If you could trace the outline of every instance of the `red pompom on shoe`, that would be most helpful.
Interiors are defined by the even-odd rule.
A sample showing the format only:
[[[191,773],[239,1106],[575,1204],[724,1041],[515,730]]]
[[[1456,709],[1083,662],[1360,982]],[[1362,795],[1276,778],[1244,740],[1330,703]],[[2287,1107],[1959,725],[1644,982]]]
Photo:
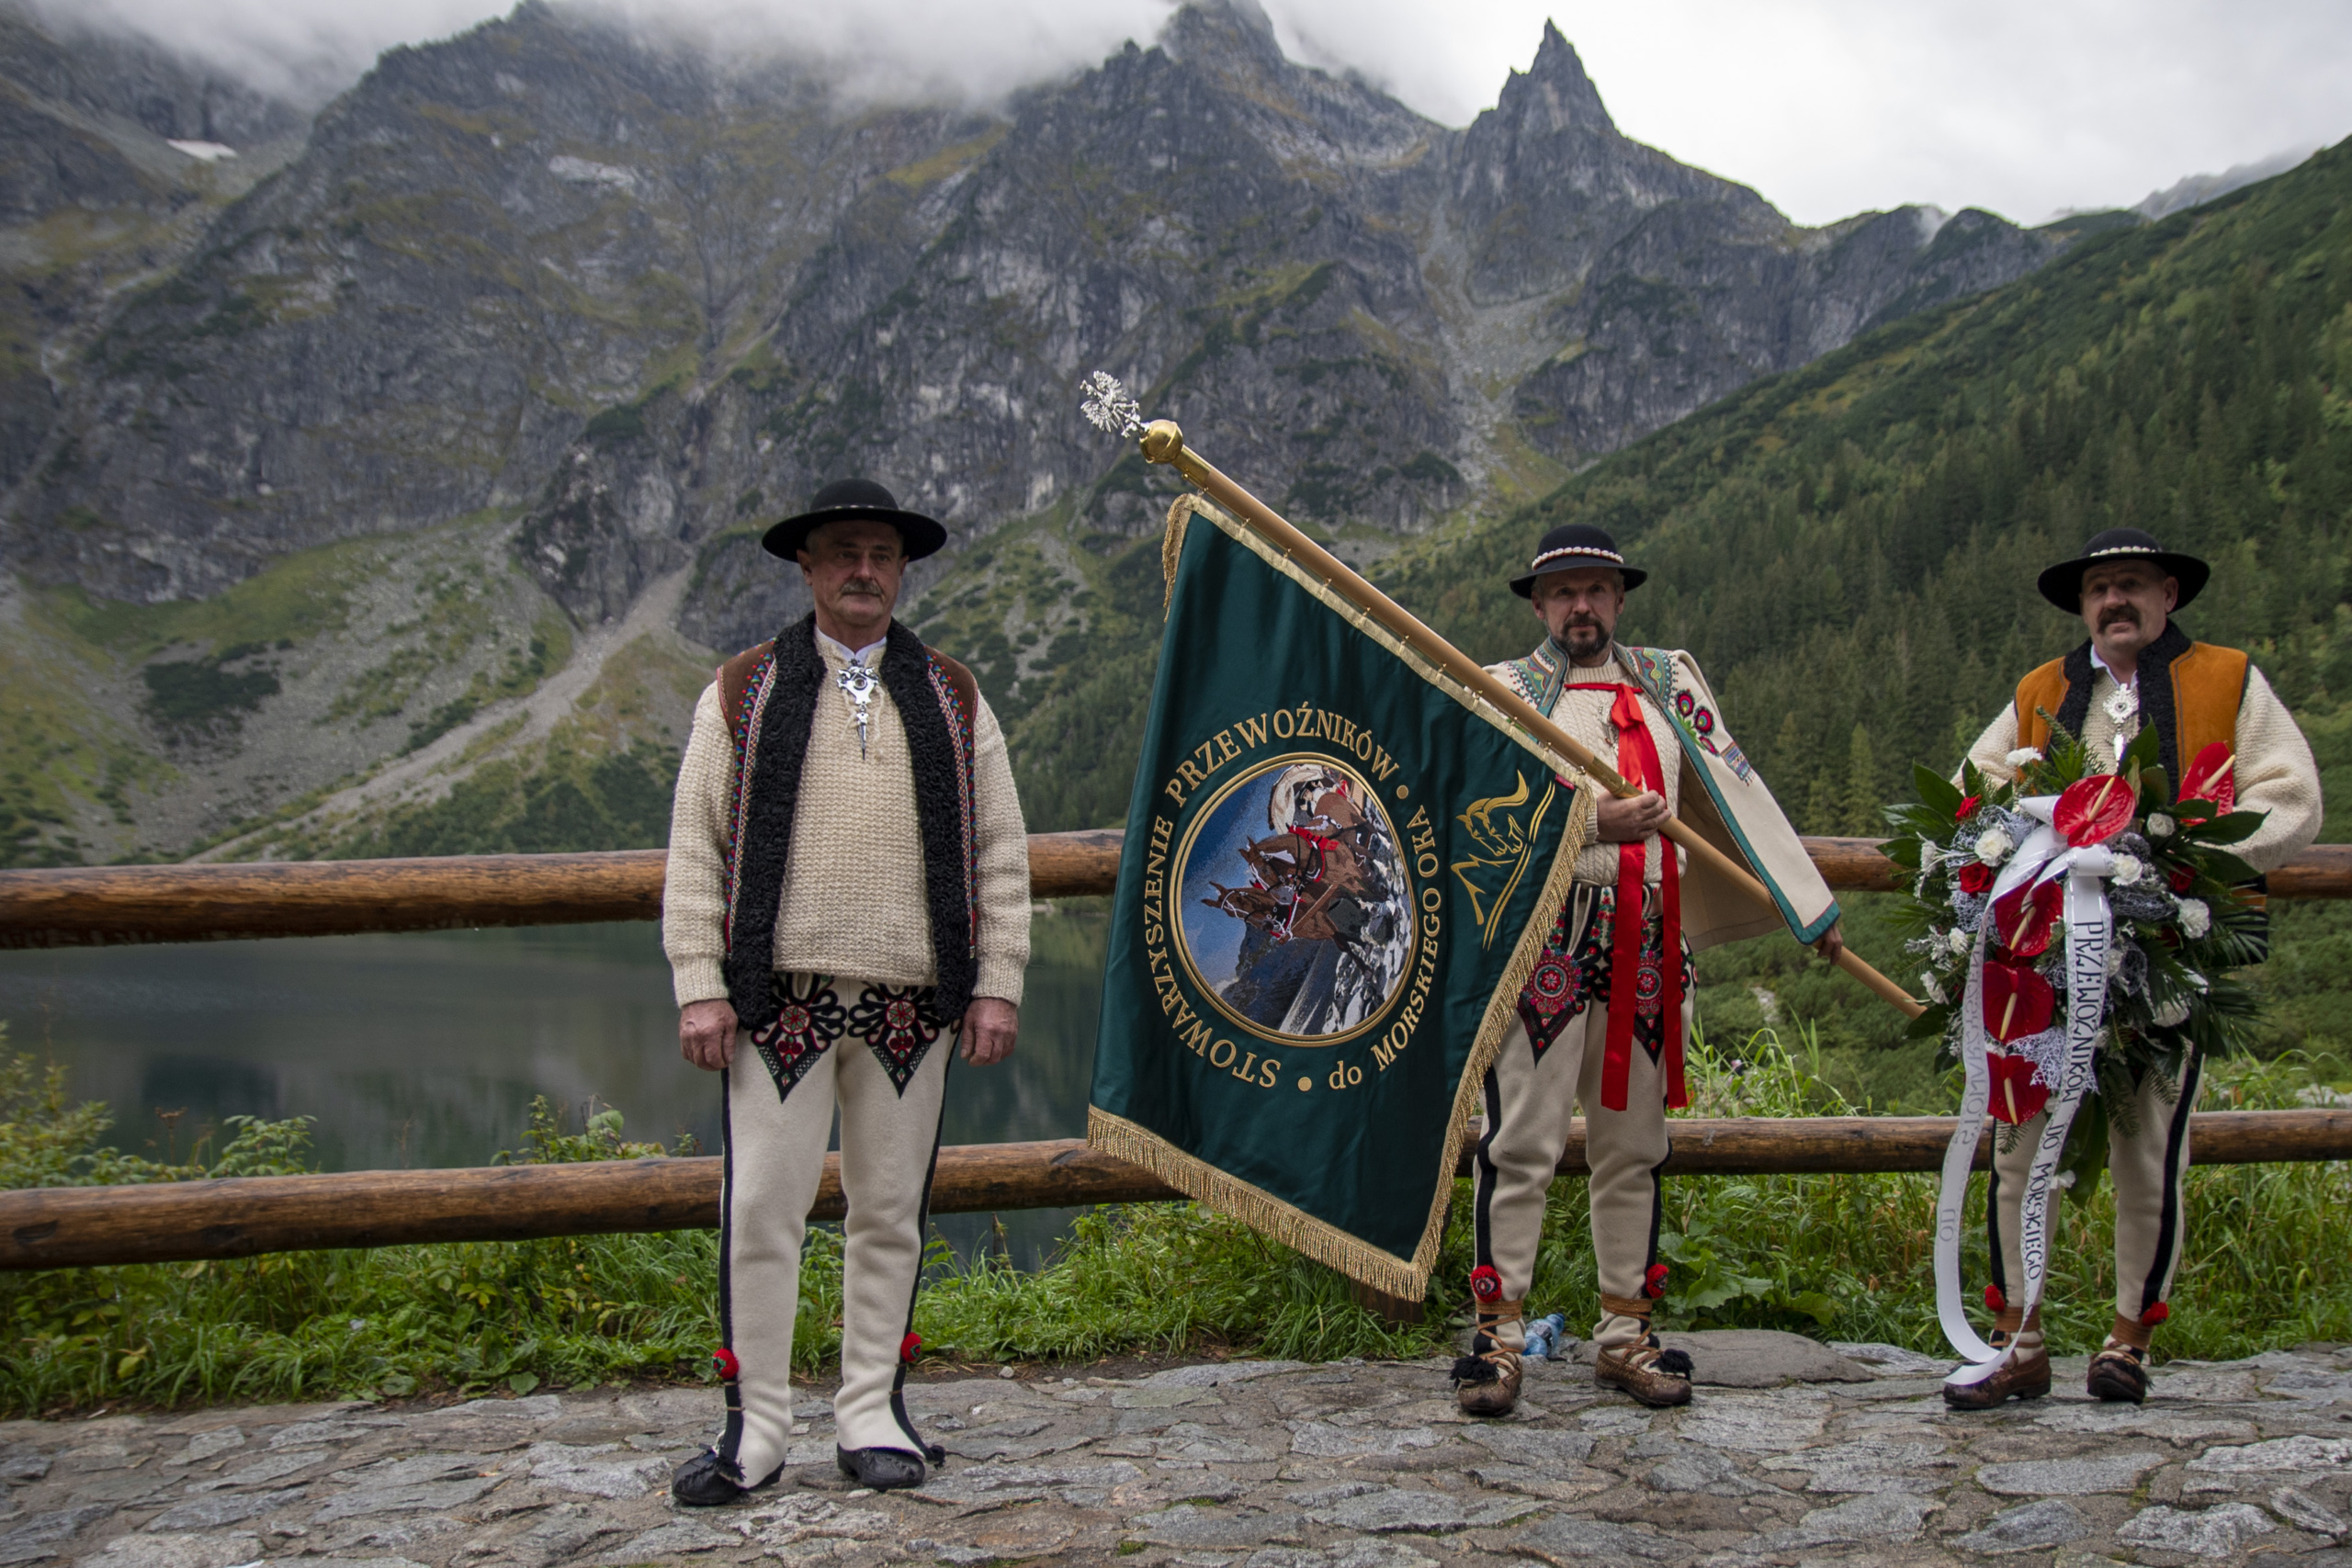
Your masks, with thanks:
[[[1652,1299],[1658,1299],[1664,1295],[1669,1269],[1665,1264],[1652,1264],[1645,1272],[1644,1285],[1644,1294]]]
[[[2153,1327],[2162,1324],[2169,1318],[2168,1303],[2159,1302],[2146,1310],[2142,1315],[2140,1321],[2144,1326]]]
[[[913,1363],[922,1341],[919,1334],[910,1331],[903,1338],[899,1352],[901,1361],[910,1364]]]
[[[1470,1286],[1475,1298],[1480,1302],[1490,1303],[1501,1300],[1503,1288],[1498,1272],[1491,1266],[1480,1266],[1473,1270],[1470,1276]]]
[[[732,1382],[740,1377],[740,1362],[734,1352],[729,1348],[721,1348],[714,1352],[713,1360],[718,1374],[722,1381]]]
[[[1996,1314],[2006,1310],[2006,1300],[2003,1291],[1996,1285],[1988,1285],[1984,1292],[1984,1300],[1987,1308]]]

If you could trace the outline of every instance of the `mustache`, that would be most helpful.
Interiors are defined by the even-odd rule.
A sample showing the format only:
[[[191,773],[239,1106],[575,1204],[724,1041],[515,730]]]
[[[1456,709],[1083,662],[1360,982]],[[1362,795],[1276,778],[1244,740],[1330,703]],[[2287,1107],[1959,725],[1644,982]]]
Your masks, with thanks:
[[[2137,625],[2141,617],[2135,607],[2121,606],[2102,613],[2098,624],[2102,629],[2110,626],[2120,624]]]

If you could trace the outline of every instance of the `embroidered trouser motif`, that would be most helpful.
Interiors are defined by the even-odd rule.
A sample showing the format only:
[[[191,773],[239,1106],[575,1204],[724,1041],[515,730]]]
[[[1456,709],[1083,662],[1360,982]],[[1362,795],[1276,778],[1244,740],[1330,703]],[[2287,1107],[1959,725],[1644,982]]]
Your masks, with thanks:
[[[1587,1118],[1592,1237],[1600,1292],[1626,1298],[1644,1296],[1656,1254],[1660,1211],[1659,1167],[1669,1155],[1659,1030],[1634,1037],[1645,1047],[1631,1054],[1626,1110],[1601,1109],[1607,1018],[1607,924],[1590,964],[1603,976],[1603,990],[1569,1014],[1545,1019],[1551,1038],[1540,1047],[1530,1031],[1526,998],[1484,1084],[1485,1123],[1474,1157],[1476,1261],[1498,1270],[1504,1300],[1523,1300],[1532,1287],[1546,1196],[1579,1102]],[[1602,1346],[1634,1343],[1647,1331],[1641,1318],[1608,1314],[1596,1325],[1592,1337]],[[1579,885],[1569,902],[1584,902],[1588,914],[1599,903]],[[1690,990],[1686,987],[1681,1017],[1686,1032],[1690,1021]],[[1579,931],[1566,943],[1572,953],[1585,945]],[[1498,1339],[1508,1341],[1521,1330],[1506,1325]]]
[[[847,1202],[842,1385],[834,1402],[840,1446],[921,1450],[898,1396],[898,1368],[921,1264],[924,1214],[951,1051],[923,1051],[900,1083],[876,1050],[818,1051],[802,1068],[790,1093],[783,1095],[743,1049],[747,1037],[739,1035],[736,1065],[725,1077],[725,1178],[722,1194],[720,1300],[722,1334],[739,1369],[718,1454],[748,1483],[757,1483],[782,1462],[790,1444],[790,1369],[805,1221],[822,1171],[835,1104],[841,1112],[842,1179]]]
[[[2193,1057],[2184,1060],[2181,1077],[2169,1083],[2152,1071],[2142,1082],[2132,1100],[2133,1134],[2128,1139],[2110,1120],[2109,1162],[2115,1195],[2116,1312],[2134,1321],[2167,1296],[2179,1263],[2186,1218],[2182,1190],[2189,1161],[2189,1114],[2198,1092],[2201,1066]],[[2043,1112],[2022,1123],[2006,1152],[1997,1135],[1987,1208],[1993,1281],[2005,1294],[2023,1277],[2018,1235],[2027,1173],[2048,1118]],[[2100,1112],[2094,1101],[2084,1108],[2084,1117]],[[2082,1135],[2084,1122],[2077,1120],[2075,1136]]]
[[[779,1098],[786,1098],[816,1062],[844,1035],[854,1035],[868,1046],[894,1085],[902,1092],[945,1025],[933,1010],[934,987],[897,987],[813,974],[778,973],[773,985],[777,1011],[763,1023],[748,1026],[751,1043],[775,1081]],[[844,1008],[841,996],[845,992],[858,998],[854,1007]]]

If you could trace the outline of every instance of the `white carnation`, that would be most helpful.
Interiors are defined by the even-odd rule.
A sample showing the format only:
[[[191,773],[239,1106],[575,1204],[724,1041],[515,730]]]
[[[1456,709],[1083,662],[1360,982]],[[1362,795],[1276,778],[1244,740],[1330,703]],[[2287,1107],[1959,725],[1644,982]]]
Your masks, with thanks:
[[[2013,840],[2005,829],[1995,826],[1978,838],[1974,846],[1975,854],[1980,861],[1988,865],[1998,865],[2010,855],[2015,847]]]
[[[1965,955],[1971,951],[1974,938],[1971,932],[1955,928],[1950,934],[1951,950],[1956,954]]]
[[[2030,747],[2021,747],[2007,752],[2005,759],[2007,765],[2013,769],[2041,760],[2042,754],[2039,749]]]
[[[2154,1021],[2161,1027],[2177,1027],[2188,1021],[2190,1010],[2188,1001],[2184,998],[2177,998],[2154,1011]]]
[[[2153,840],[2172,836],[2177,825],[2170,816],[2159,812],[2149,816],[2146,821],[2147,835]]]
[[[2111,877],[2117,886],[2129,886],[2140,882],[2147,870],[2144,863],[2136,857],[2127,854],[2118,854],[2112,857]]]
[[[2203,901],[2195,899],[2182,899],[2179,903],[2178,923],[2183,935],[2192,941],[2202,939],[2210,931],[2211,921],[2211,908]]]
[[[1934,974],[1924,970],[1920,976],[1923,992],[1937,1005],[1948,1004],[1949,997]]]

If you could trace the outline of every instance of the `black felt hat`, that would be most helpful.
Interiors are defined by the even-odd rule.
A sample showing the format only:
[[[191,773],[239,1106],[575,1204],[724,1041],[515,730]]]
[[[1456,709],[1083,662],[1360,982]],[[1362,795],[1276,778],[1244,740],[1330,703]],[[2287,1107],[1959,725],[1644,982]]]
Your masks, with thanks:
[[[2209,564],[2198,558],[2164,550],[2152,536],[2134,528],[2110,528],[2090,537],[2078,557],[2050,567],[2039,575],[2038,587],[2045,600],[2070,615],[2081,615],[2081,581],[2089,568],[2101,562],[2133,557],[2149,559],[2179,582],[2176,610],[2186,607],[2206,585],[2211,572]]]
[[[1534,583],[1542,574],[1587,567],[1603,567],[1620,570],[1625,590],[1634,589],[1646,580],[1646,571],[1628,566],[1611,535],[1599,527],[1587,525],[1563,525],[1545,533],[1527,572],[1510,581],[1511,592],[1523,598],[1531,598]]]
[[[762,539],[763,549],[781,558],[794,560],[812,530],[830,523],[856,520],[873,520],[895,525],[902,538],[907,559],[918,559],[937,552],[946,543],[947,530],[934,519],[899,508],[894,495],[881,484],[863,479],[844,479],[829,483],[814,496],[807,512],[782,521],[769,528]]]

